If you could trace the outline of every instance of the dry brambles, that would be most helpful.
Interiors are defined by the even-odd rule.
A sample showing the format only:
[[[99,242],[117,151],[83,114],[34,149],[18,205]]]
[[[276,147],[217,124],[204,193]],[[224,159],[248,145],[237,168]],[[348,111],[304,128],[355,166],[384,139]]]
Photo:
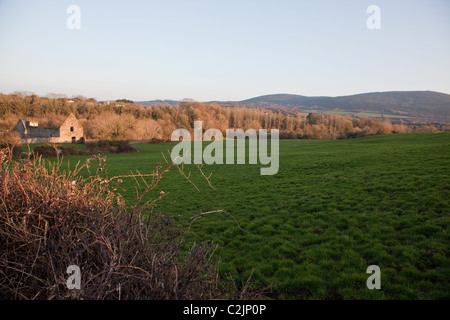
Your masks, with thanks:
[[[96,155],[70,172],[61,172],[61,160],[46,163],[40,158],[31,153],[21,159],[13,159],[9,149],[2,149],[0,153],[0,299],[210,299],[223,297],[224,290],[219,288],[218,263],[213,257],[215,245],[208,243],[187,244],[185,240],[186,231],[183,227],[175,225],[171,218],[162,213],[156,213],[151,210],[153,200],[141,204],[143,196],[130,209],[114,187],[119,177],[108,178],[105,169],[105,158]],[[81,269],[81,290],[68,290],[66,283],[69,276],[66,271],[69,265],[78,265]],[[144,193],[150,192],[173,163],[163,170],[156,168]],[[89,171],[88,177],[82,177],[81,170]],[[96,172],[90,172],[94,166]]]

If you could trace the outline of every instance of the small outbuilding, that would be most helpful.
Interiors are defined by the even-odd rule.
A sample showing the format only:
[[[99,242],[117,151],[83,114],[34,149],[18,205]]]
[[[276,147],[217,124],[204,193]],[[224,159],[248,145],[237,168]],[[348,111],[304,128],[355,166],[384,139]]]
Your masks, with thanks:
[[[83,128],[72,112],[63,123],[58,128],[52,128],[40,127],[37,122],[29,121],[20,118],[13,130],[17,132],[21,135],[22,143],[80,143],[84,141],[84,135]]]

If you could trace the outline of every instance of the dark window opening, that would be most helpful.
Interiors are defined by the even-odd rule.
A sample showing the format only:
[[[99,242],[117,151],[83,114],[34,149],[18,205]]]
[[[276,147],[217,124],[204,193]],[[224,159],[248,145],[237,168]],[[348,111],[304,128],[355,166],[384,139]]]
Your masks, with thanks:
[[[70,132],[74,132],[74,127],[72,125],[70,128]]]

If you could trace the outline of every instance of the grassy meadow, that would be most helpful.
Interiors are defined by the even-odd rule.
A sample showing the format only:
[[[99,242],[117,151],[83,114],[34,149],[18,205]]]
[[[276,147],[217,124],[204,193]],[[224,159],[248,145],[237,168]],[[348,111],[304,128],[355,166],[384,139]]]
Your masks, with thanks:
[[[193,165],[185,167],[199,191],[173,167],[146,199],[157,198],[162,190],[169,194],[158,202],[155,211],[165,211],[181,222],[185,222],[191,217],[202,212],[221,210],[225,212],[205,215],[192,225],[192,239],[211,241],[219,245],[215,255],[220,258],[222,277],[232,276],[238,284],[246,281],[253,271],[251,281],[258,287],[271,287],[268,298],[281,299],[429,299],[450,298],[450,238],[448,231],[450,208],[450,133],[427,133],[375,136],[346,140],[280,140],[280,165],[278,174],[271,176],[260,176],[260,165],[203,165],[204,174],[211,175],[212,189]],[[161,153],[171,150],[175,143],[157,145],[143,144],[134,146],[141,152],[134,154],[107,154],[108,176],[129,174],[131,172],[151,173],[158,163],[165,163]],[[381,290],[368,290],[366,268],[371,265],[378,265],[381,269]],[[139,189],[134,179],[128,178],[121,184],[123,196],[131,203],[136,200]],[[71,166],[87,156],[71,156],[64,159],[65,164],[69,160]],[[139,188],[145,187],[141,180]]]

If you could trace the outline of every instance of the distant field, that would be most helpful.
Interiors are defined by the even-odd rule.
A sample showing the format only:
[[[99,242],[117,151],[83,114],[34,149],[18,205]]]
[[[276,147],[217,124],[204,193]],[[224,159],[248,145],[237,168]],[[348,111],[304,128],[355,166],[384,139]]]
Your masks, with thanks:
[[[357,113],[354,113],[354,116],[359,117],[379,118],[381,118],[383,117],[387,119],[412,119],[414,118],[410,116],[400,115],[386,114],[386,113],[382,115],[380,112],[361,112]]]
[[[301,111],[311,113],[321,113],[334,114],[342,116],[350,116],[358,118],[367,117],[369,118],[380,119],[384,117],[386,119],[390,119],[394,120],[403,119],[407,120],[408,119],[414,119],[414,117],[403,115],[396,115],[384,113],[383,115],[379,112],[361,112],[353,111],[331,110],[323,110],[323,111],[316,109],[303,109],[302,107]]]
[[[245,281],[254,268],[252,281],[262,287],[272,286],[271,299],[416,299],[450,298],[450,237],[448,231],[450,208],[450,133],[373,136],[351,140],[324,141],[310,140],[284,140],[280,142],[280,170],[276,176],[259,176],[260,165],[224,165],[204,166],[205,173],[213,173],[211,180],[215,189],[211,189],[193,166],[186,167],[192,169],[192,179],[200,191],[196,189],[174,169],[165,176],[151,196],[157,197],[161,191],[171,193],[158,203],[157,210],[164,210],[181,222],[198,213],[222,209],[228,214],[209,214],[193,225],[193,239],[213,241],[219,245],[216,255],[221,258],[221,275],[232,274],[238,283]],[[110,175],[121,175],[138,170],[142,173],[152,172],[157,163],[164,163],[161,153],[171,149],[175,143],[161,145],[136,145],[140,154],[109,154],[107,164]],[[381,290],[368,290],[366,268],[374,264],[381,268]],[[127,179],[122,185],[125,189],[124,195],[130,202],[136,199],[135,180]],[[87,157],[71,156],[71,165]]]

